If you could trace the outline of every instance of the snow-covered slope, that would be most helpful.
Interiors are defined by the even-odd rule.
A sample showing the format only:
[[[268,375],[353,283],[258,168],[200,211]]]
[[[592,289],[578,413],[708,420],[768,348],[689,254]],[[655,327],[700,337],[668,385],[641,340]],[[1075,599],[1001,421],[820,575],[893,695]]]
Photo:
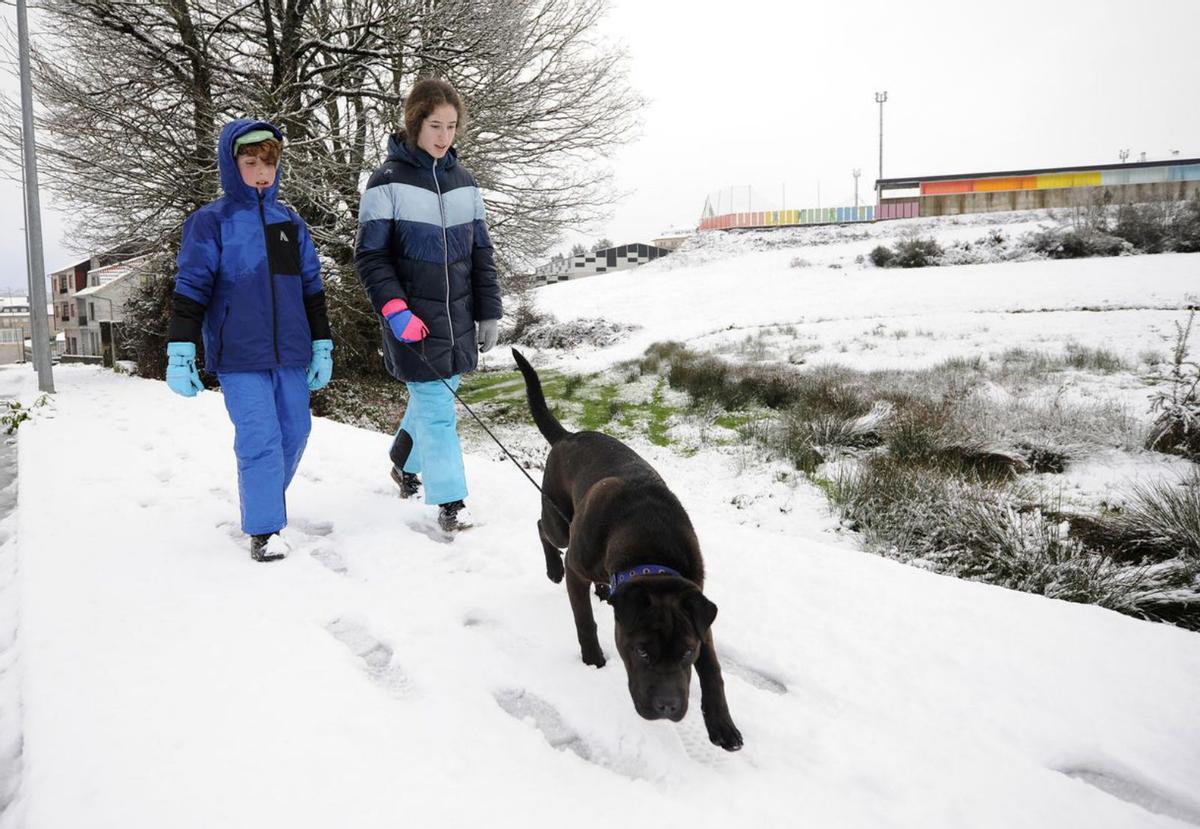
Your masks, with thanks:
[[[867,228],[823,228],[742,234],[705,234],[694,246],[637,269],[545,286],[536,291],[537,306],[563,320],[595,317],[641,327],[610,348],[556,355],[567,368],[595,371],[619,361],[640,356],[651,342],[675,338],[705,348],[774,326],[794,326],[797,337],[823,346],[808,362],[833,360],[858,367],[910,367],[951,356],[1025,345],[1048,347],[1071,338],[1083,346],[1108,345],[1123,349],[1161,348],[1173,335],[1181,306],[1200,303],[1200,256],[1177,254],[1080,260],[1017,262],[910,269],[880,269],[853,260],[905,230],[930,235],[942,242],[983,237],[991,225],[1014,217],[1004,215],[959,222],[942,218],[883,223]],[[891,331],[920,329],[932,335],[915,350],[909,342],[884,350],[855,348],[853,341],[882,323]],[[1128,308],[1176,310],[1152,314],[1147,325],[1096,311]],[[1019,213],[1024,222],[995,225],[1010,236],[1038,225]],[[1011,316],[1011,311],[1064,313]],[[801,268],[790,265],[798,257],[810,264]]]
[[[581,664],[564,589],[547,581],[536,533],[537,494],[514,468],[484,450],[467,457],[471,508],[483,524],[446,545],[428,537],[431,508],[399,500],[387,475],[388,436],[318,419],[289,500],[291,557],[273,565],[253,564],[239,530],[231,427],[218,393],[182,400],[158,383],[76,366],[57,366],[55,401],[21,429],[17,535],[21,603],[15,651],[21,701],[0,695],[1,735],[22,734],[23,752],[18,800],[0,815],[0,828],[520,826],[1109,827],[1200,826],[1200,635],[1102,610],[942,577],[860,552],[839,533],[817,493],[780,484],[770,468],[712,452],[686,458],[639,444],[687,506],[701,536],[731,711],[747,742],[744,751],[728,755],[707,743],[693,684],[691,711],[681,725],[640,720],[633,710],[618,659],[600,671]],[[642,324],[628,340],[603,352],[541,355],[539,361],[602,369],[658,340],[680,337],[711,348],[745,335],[747,326],[845,326],[808,357],[854,356],[863,366],[937,358],[953,351],[942,337],[896,338],[895,354],[852,345],[877,325],[967,333],[963,351],[1008,347],[1043,334],[1133,349],[1159,347],[1176,318],[1090,313],[1096,330],[1055,314],[993,315],[982,332],[977,312],[1116,306],[1176,307],[1196,288],[1199,257],[1169,256],[898,271],[826,267],[875,242],[827,231],[812,250],[762,249],[744,240],[637,271],[544,288],[539,301],[561,318],[599,316]],[[0,368],[0,387],[31,401],[34,378],[26,367]],[[611,611],[598,604],[601,643],[613,658]],[[945,232],[982,234],[967,223]],[[1065,329],[1047,333],[1025,318]],[[814,265],[789,267],[801,253]]]
[[[428,521],[427,507],[398,501],[386,476],[387,436],[318,420],[290,501],[292,556],[276,565],[254,564],[238,531],[232,435],[219,395],[177,399],[160,383],[60,365],[55,403],[22,429],[19,522],[24,740],[22,795],[0,824],[27,827],[488,826],[631,825],[996,826],[1168,827],[1200,822],[1200,720],[1195,715],[1200,636],[1101,610],[944,578],[861,553],[823,532],[829,522],[815,501],[790,504],[789,531],[740,523],[729,489],[768,486],[751,474],[740,483],[731,470],[655,456],[697,523],[709,563],[709,595],[721,607],[715,630],[733,713],[746,738],[744,751],[728,755],[708,744],[696,705],[681,726],[640,720],[632,710],[619,661],[597,671],[580,663],[564,590],[546,581],[535,532],[536,494],[512,468],[478,455],[468,458],[473,508],[484,524],[446,546],[413,529]],[[601,605],[597,616],[611,657],[611,613]]]

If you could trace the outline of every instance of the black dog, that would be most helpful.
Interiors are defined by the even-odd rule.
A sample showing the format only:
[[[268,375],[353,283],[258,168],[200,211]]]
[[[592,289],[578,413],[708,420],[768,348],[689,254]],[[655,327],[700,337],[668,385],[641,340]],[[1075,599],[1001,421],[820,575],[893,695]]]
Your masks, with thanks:
[[[728,751],[740,749],[744,742],[729,713],[711,629],[718,608],[703,595],[703,564],[697,537],[682,505],[647,461],[618,440],[597,432],[567,432],[548,409],[537,373],[515,348],[513,355],[524,377],[533,419],[551,447],[544,474],[542,513],[537,525],[544,550],[548,577],[556,584],[564,578],[564,563],[560,548],[566,548],[565,565],[566,584],[584,663],[600,668],[606,663],[598,639],[588,590],[593,583],[614,609],[616,647],[627,669],[629,689],[638,714],[647,719],[665,718],[678,722],[686,715],[692,665],[700,678],[702,711],[710,740]]]

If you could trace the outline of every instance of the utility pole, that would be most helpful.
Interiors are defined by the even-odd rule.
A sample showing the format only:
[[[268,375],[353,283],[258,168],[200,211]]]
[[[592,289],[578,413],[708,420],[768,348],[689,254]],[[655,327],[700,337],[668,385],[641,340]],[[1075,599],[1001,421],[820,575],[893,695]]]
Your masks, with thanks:
[[[1130,150],[1128,148],[1120,149],[1118,154],[1120,159],[1121,163],[1126,163],[1128,158],[1130,154]]]
[[[28,29],[26,0],[17,0],[17,12],[22,113],[22,139],[26,220],[27,263],[30,294],[30,308],[34,363],[38,374],[39,390],[45,393],[54,393],[50,350],[45,277],[36,158]]]
[[[859,180],[861,173],[861,168],[854,168],[852,172],[855,181],[854,190],[854,200],[855,218],[857,219],[858,215],[859,199]]]
[[[887,90],[875,93],[875,100],[879,105],[879,168],[878,179],[882,180],[883,175],[883,105],[887,100]],[[877,204],[879,201],[879,195],[877,195]]]

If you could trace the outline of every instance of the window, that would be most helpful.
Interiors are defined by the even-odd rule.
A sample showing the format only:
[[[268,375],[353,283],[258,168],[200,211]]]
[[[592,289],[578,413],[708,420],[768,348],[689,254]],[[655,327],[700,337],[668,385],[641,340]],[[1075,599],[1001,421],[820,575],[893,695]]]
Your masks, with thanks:
[[[22,329],[15,329],[5,328],[0,330],[0,343],[9,344],[20,343],[22,340]]]
[[[96,316],[95,315],[94,306],[94,302],[88,301],[88,315],[89,319],[95,320]]]

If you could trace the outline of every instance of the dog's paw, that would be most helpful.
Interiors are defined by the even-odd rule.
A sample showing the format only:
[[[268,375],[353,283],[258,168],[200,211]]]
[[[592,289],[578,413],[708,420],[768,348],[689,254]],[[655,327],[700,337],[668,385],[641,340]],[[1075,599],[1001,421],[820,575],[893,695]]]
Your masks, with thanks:
[[[582,661],[586,664],[597,668],[601,668],[605,666],[606,660],[602,651],[597,648],[593,651],[588,649],[582,652]]]
[[[743,737],[728,714],[722,716],[710,715],[706,712],[704,718],[710,741],[727,751],[737,751],[743,747]]]
[[[547,563],[546,574],[549,580],[555,583],[560,583],[564,577],[564,566],[561,558],[551,558],[547,557]]]

